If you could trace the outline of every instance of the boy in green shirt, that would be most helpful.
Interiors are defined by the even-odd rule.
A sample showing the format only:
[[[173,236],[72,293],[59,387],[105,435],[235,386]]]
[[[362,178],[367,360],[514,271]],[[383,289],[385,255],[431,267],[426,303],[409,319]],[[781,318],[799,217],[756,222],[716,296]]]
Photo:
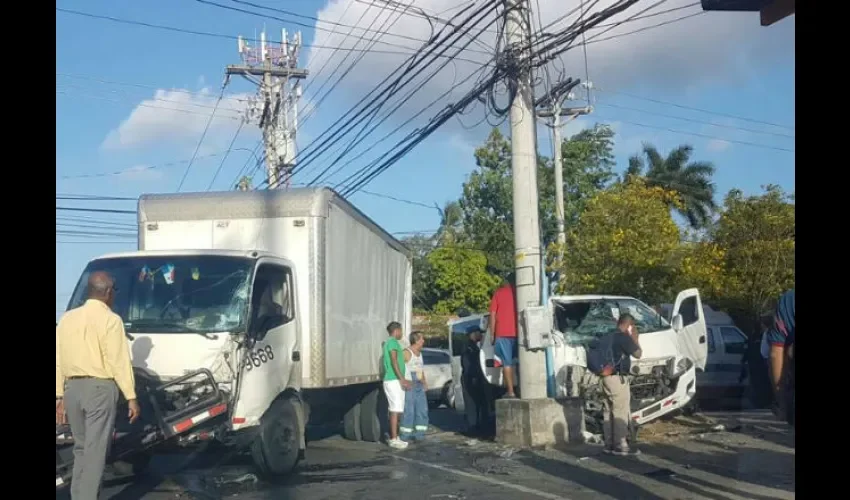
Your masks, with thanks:
[[[386,327],[390,338],[383,344],[383,362],[384,374],[383,387],[387,398],[389,410],[389,427],[390,438],[388,442],[389,446],[398,449],[403,449],[407,447],[408,443],[398,438],[399,423],[400,415],[404,412],[405,398],[405,392],[410,386],[410,381],[405,379],[405,365],[403,361],[403,349],[399,341],[402,336],[402,329],[400,323],[393,321]]]

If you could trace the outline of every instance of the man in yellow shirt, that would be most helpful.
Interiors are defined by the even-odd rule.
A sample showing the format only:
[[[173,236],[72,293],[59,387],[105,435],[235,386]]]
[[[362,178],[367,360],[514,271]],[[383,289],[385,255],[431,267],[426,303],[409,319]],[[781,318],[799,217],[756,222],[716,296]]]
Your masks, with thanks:
[[[74,439],[74,461],[71,492],[72,500],[95,500],[98,495],[106,459],[113,435],[119,389],[128,402],[130,423],[138,419],[140,411],[135,392],[135,384],[129,350],[122,319],[111,310],[116,290],[112,279],[106,272],[94,272],[88,280],[88,300],[82,306],[66,312],[59,321],[56,333],[56,410],[57,424],[64,423],[66,416]]]

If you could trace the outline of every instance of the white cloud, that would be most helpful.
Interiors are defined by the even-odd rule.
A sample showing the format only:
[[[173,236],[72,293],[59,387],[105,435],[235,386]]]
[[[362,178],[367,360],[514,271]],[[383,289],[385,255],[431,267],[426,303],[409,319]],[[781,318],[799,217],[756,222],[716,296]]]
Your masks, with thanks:
[[[731,145],[731,143],[725,140],[717,139],[713,139],[708,142],[707,149],[713,152],[723,152],[729,149]]]
[[[136,149],[155,144],[159,146],[167,145],[190,148],[196,146],[215,107],[217,95],[207,89],[196,92],[180,89],[169,90],[161,89],[155,92],[153,97],[139,103],[119,126],[108,133],[101,146],[104,150],[121,150]],[[206,145],[221,143],[217,149],[224,149],[239,125],[240,114],[246,107],[248,94],[234,94],[224,98],[219,105],[205,140]]]

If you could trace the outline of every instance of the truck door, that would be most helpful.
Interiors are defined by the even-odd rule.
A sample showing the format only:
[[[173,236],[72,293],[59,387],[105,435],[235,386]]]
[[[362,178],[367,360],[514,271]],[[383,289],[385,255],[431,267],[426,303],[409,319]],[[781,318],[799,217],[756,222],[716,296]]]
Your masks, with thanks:
[[[499,362],[495,358],[495,353],[492,334],[489,327],[489,320],[490,314],[485,314],[481,321],[481,326],[485,333],[482,341],[481,354],[482,368],[486,378],[491,385],[500,386],[504,386],[503,375],[503,371]],[[517,370],[514,370],[513,375],[515,386],[518,387],[518,381]]]
[[[708,354],[707,333],[706,324],[700,297],[698,290],[694,288],[679,292],[672,311],[672,317],[674,321],[674,325],[679,327],[676,334],[680,351],[682,355],[691,359],[699,370],[705,369]],[[681,317],[681,325],[676,319],[677,315]]]
[[[248,336],[253,342],[252,346],[239,351],[239,369],[241,373],[238,393],[239,398],[235,405],[233,416],[234,427],[256,425],[260,418],[278,395],[291,385],[298,385],[301,380],[290,380],[293,370],[293,353],[298,350],[298,332],[295,302],[295,286],[294,275],[289,267],[277,263],[261,260],[257,267],[252,288]]]

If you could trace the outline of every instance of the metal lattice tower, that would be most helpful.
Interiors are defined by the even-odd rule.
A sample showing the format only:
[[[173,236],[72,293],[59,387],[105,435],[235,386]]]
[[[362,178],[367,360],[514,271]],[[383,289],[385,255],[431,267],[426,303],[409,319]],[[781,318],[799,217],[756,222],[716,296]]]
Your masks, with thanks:
[[[258,92],[250,101],[245,117],[249,122],[257,124],[262,131],[265,150],[265,159],[268,187],[272,189],[282,186],[289,187],[291,174],[295,164],[298,102],[301,96],[301,80],[307,77],[307,70],[298,68],[298,54],[301,47],[301,36],[300,31],[288,40],[286,30],[282,30],[281,42],[275,43],[267,42],[265,32],[260,33],[259,47],[252,47],[240,36],[238,40],[238,48],[242,61],[241,65],[229,65],[226,69],[227,76],[240,75],[258,86]]]

